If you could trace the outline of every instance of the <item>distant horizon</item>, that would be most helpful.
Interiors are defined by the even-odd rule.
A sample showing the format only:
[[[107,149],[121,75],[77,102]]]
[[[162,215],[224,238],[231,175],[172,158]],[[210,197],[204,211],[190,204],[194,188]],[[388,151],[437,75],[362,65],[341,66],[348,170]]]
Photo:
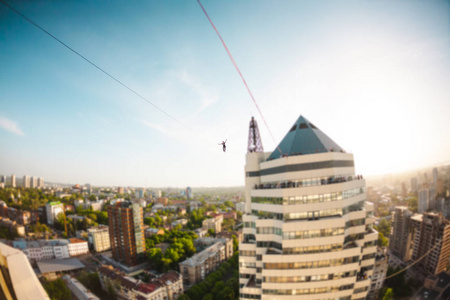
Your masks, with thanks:
[[[51,180],[49,181],[44,178],[43,177],[45,185],[49,184],[73,186],[77,184],[83,186],[89,184],[93,187],[98,188],[116,188],[120,187],[129,188],[159,189],[185,189],[189,187],[193,189],[198,189],[205,188],[203,189],[214,188],[245,188],[245,181],[243,185],[221,186],[188,186],[190,185],[182,186],[144,186],[122,185],[98,185],[89,183],[65,183],[53,181]],[[366,181],[373,180],[381,180],[385,176],[405,176],[411,173],[419,172],[423,172],[429,169],[430,174],[433,168],[448,167],[450,166],[450,162],[444,162],[444,163],[422,167],[413,168],[406,170],[397,172],[393,172],[381,174],[369,175],[361,174]],[[0,174],[6,176],[7,180],[11,178],[11,175],[16,175],[16,182],[23,182],[23,176],[27,176],[34,177],[33,175]],[[39,177],[41,176],[34,176]]]

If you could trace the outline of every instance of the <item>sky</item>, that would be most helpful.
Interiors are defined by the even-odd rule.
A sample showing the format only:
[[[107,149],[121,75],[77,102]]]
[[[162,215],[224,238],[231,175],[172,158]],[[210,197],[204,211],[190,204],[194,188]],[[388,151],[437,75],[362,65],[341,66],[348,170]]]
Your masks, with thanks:
[[[269,128],[264,123],[218,37],[195,0],[127,1],[22,1],[2,0],[11,4],[20,12],[151,102],[159,109],[144,101],[16,14],[0,2],[0,174],[39,176],[50,182],[119,186],[164,187],[243,186],[249,122],[253,115],[258,123],[265,151],[273,151],[300,115],[304,116],[348,152],[354,153],[356,173],[368,176],[396,172],[450,162],[450,1],[232,1],[202,0],[203,5],[222,36],[252,91]],[[227,138],[227,152],[223,153],[219,143]]]

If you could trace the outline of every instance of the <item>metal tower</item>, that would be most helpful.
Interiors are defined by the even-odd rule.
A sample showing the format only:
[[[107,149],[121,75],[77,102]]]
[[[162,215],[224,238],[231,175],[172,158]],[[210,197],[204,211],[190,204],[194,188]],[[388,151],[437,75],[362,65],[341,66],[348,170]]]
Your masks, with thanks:
[[[248,144],[248,152],[263,152],[263,147],[258,127],[256,120],[252,116],[249,127]]]

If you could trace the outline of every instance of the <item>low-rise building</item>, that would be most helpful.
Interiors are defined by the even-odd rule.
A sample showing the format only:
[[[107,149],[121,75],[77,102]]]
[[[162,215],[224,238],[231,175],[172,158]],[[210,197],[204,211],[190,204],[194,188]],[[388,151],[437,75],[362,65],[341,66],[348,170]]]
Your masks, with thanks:
[[[66,285],[71,291],[75,296],[77,299],[82,300],[100,300],[100,298],[99,298],[87,289],[84,285],[79,282],[76,278],[69,275],[64,275],[62,278],[66,284]]]
[[[202,225],[203,228],[207,230],[212,229],[214,229],[215,233],[221,232],[221,225],[223,221],[223,217],[222,215],[218,215],[218,216],[208,219],[203,220]]]
[[[76,256],[88,253],[89,252],[88,243],[88,242],[81,239],[75,238],[71,238],[70,240],[69,238],[68,248],[69,254],[72,258],[72,256]]]
[[[221,242],[216,242],[216,243],[202,251],[187,259],[179,264],[184,283],[192,285],[204,280],[207,275],[212,272],[216,270],[220,265],[220,264],[226,260],[226,249],[225,245]]]
[[[153,228],[148,228],[144,230],[145,237],[148,238],[154,235],[164,235],[164,231],[165,232],[163,229]]]
[[[223,238],[204,237],[202,238],[195,239],[193,243],[196,248],[198,252],[202,251],[215,244],[218,242],[222,243],[225,247],[225,259],[230,259],[233,255],[233,242],[232,238],[225,237]]]
[[[166,299],[169,300],[175,300],[179,295],[183,294],[183,289],[182,276],[178,273],[174,271],[170,271],[158,277],[151,279],[149,283],[144,283],[126,275],[123,273],[110,267],[101,266],[98,271],[102,288],[107,292],[109,288],[113,288],[116,292],[119,299],[160,300]]]
[[[207,234],[207,230],[202,228],[197,228],[199,229],[195,229],[194,231],[197,235],[200,238],[205,237]]]
[[[21,249],[30,261],[37,261],[51,259],[64,259],[69,257],[83,254],[88,253],[88,249],[87,242],[83,240],[77,239],[72,239],[68,240],[64,239],[57,239],[55,240],[42,240],[34,241],[16,240],[12,242],[13,248]]]
[[[93,245],[93,249],[97,252],[101,252],[106,251],[111,249],[110,237],[109,232],[109,227],[104,225],[100,225],[97,227],[89,228],[88,231],[88,239],[89,243]]]
[[[60,213],[64,213],[64,206],[61,202],[57,201],[53,202],[50,202],[46,204],[46,208],[47,224],[53,225],[57,217]]]

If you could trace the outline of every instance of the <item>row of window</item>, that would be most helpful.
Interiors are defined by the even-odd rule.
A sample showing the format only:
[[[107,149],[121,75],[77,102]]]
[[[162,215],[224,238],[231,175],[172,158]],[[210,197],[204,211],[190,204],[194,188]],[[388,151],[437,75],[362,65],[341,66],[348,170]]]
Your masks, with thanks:
[[[297,247],[287,248],[283,248],[283,254],[308,254],[313,253],[330,252],[339,251],[343,249],[342,244],[331,244],[327,245],[315,246]]]
[[[302,231],[298,231],[284,232],[283,235],[283,239],[304,239],[322,237],[341,235],[345,233],[343,228],[325,228],[327,229],[306,230]]]
[[[317,261],[305,262],[301,262],[279,263],[265,263],[264,266],[265,269],[299,269],[320,268],[324,267],[337,266],[347,264],[354,263],[359,261],[359,256],[355,256],[353,257],[341,258],[337,259],[333,259]]]
[[[240,268],[256,268],[256,263],[252,262],[240,262],[239,265]]]
[[[295,180],[284,181],[268,182],[259,185],[255,184],[255,189],[265,189],[288,188],[292,188],[308,186],[312,186],[333,184],[362,179],[362,176],[341,175],[339,176],[330,176],[322,177],[310,178]]]
[[[282,229],[281,228],[271,227],[258,227],[256,230],[257,234],[275,234],[281,236],[283,235]]]
[[[255,251],[247,250],[240,250],[239,253],[240,256],[249,256],[253,257],[256,256],[256,252]]]
[[[361,194],[365,192],[365,186],[357,188],[336,192],[322,194],[308,195],[295,196],[287,197],[252,197],[252,203],[287,205],[305,204],[326,202],[342,200]]]
[[[350,284],[350,285],[341,286],[327,287],[316,288],[298,289],[275,289],[277,290],[269,289],[263,289],[263,294],[268,295],[296,295],[317,294],[328,293],[341,291],[346,290],[353,289],[354,284]]]
[[[239,299],[261,299],[261,295],[246,294],[240,293],[239,295]]]
[[[341,272],[334,274],[326,274],[307,276],[292,276],[270,277],[263,277],[263,281],[265,282],[274,283],[295,283],[315,281],[321,281],[336,280],[344,278],[356,276],[357,272],[355,271],[351,271],[349,272]]]
[[[276,213],[259,210],[252,210],[252,214],[259,217],[260,219],[264,219],[287,220],[285,221],[294,220],[317,220],[321,218],[325,218],[329,217],[346,215],[351,212],[363,210],[365,203],[364,199],[355,204],[342,208],[330,209],[326,210],[303,212],[299,212],[287,213],[283,215],[282,213]],[[254,226],[250,224],[249,226]]]

